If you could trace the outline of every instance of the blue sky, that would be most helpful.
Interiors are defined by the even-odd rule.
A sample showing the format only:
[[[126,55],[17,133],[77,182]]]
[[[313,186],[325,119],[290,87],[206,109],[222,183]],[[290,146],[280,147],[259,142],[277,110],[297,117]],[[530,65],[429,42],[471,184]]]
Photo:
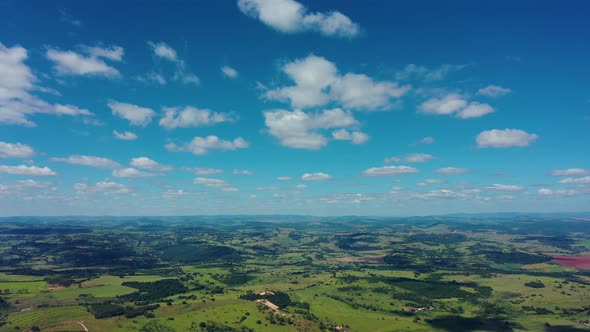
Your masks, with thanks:
[[[587,211],[590,201],[590,65],[590,22],[590,4],[574,0],[567,6],[547,1],[447,2],[433,1],[391,2],[262,0],[142,2],[10,1],[0,2],[0,215],[177,215],[210,214],[415,215],[467,212],[527,211],[532,212]]]

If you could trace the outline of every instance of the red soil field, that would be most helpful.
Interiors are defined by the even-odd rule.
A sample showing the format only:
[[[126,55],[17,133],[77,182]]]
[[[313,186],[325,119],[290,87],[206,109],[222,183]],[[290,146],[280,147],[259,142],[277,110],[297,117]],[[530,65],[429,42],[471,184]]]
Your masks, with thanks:
[[[572,267],[582,269],[590,269],[590,257],[576,256],[556,256],[558,257],[553,257],[553,260],[557,263],[564,266]]]

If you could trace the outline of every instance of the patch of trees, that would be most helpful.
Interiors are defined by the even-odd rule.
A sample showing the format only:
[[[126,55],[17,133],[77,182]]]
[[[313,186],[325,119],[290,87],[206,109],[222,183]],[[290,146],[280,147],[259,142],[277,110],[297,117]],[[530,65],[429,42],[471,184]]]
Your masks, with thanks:
[[[63,275],[57,275],[59,276],[48,277],[50,278],[45,278],[45,281],[49,284],[53,285],[57,285],[67,287],[71,286],[74,282],[74,280],[70,277]]]
[[[139,331],[142,332],[175,332],[177,331],[173,328],[169,327],[157,321],[153,320],[151,320],[140,328]]]
[[[144,315],[150,311],[155,309],[159,307],[159,305],[133,306],[123,306],[118,304],[110,303],[97,303],[89,305],[88,310],[92,314],[98,319],[124,315],[127,318],[134,318],[139,316]]]
[[[240,326],[239,328],[235,328],[224,324],[212,321],[208,321],[206,322],[200,322],[199,324],[193,323],[191,326],[190,331],[217,332],[254,332],[254,330],[244,326]],[[147,332],[153,332],[151,331],[144,331]]]
[[[240,253],[231,247],[216,245],[198,245],[200,246],[185,244],[166,247],[162,254],[162,259],[167,261],[183,263],[193,263],[212,262],[221,260],[224,261],[230,261],[234,262],[240,260]]]
[[[125,282],[121,285],[137,289],[138,291],[128,294],[120,296],[120,298],[130,301],[141,302],[151,302],[174,295],[186,292],[190,290],[177,279],[164,279],[152,282]]]
[[[447,331],[460,332],[482,331],[505,332],[509,332],[514,331],[515,325],[508,321],[497,319],[490,319],[478,317],[470,317],[470,318],[459,316],[448,316],[446,317],[441,317],[433,319],[426,319],[425,321],[434,327],[447,330]]]
[[[242,272],[230,271],[230,273],[221,275],[215,277],[215,279],[229,286],[237,286],[242,285],[255,278],[247,273]]]
[[[241,299],[248,300],[266,299],[276,305],[282,309],[293,304],[293,303],[288,294],[278,291],[274,292],[274,294],[270,294],[260,295],[251,291],[247,293],[240,296]]]
[[[531,288],[543,288],[546,286],[540,281],[532,281],[530,282],[526,282],[524,285]]]
[[[477,251],[473,254],[482,254],[489,260],[495,263],[500,264],[533,264],[546,262],[552,260],[552,258],[548,256],[542,255],[531,254],[513,251],[514,252],[488,251]]]
[[[428,244],[431,245],[439,245],[441,244],[446,245],[450,244],[459,243],[467,240],[467,236],[463,234],[454,233],[438,234],[422,233],[407,236],[404,242],[409,243],[415,242]]]

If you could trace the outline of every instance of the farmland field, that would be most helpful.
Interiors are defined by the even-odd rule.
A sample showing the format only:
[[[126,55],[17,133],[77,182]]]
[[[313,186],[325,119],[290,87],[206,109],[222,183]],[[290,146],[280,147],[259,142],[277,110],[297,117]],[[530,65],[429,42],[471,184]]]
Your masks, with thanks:
[[[5,253],[0,258],[0,331],[83,331],[84,327],[92,331],[585,331],[584,323],[590,318],[590,274],[586,252],[590,225],[587,221],[536,217],[510,219],[441,217],[364,219],[360,218],[272,218],[171,217],[165,218],[75,220],[48,219],[38,220],[3,219],[0,223],[0,250]]]

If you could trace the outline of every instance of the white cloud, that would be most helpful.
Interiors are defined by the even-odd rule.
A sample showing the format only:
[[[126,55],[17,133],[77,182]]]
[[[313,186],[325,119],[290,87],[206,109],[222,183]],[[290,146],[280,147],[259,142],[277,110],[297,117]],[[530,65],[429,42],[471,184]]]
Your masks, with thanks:
[[[207,187],[213,188],[217,188],[225,192],[236,192],[240,190],[234,187],[229,183],[225,181],[220,179],[208,178],[197,178],[193,180],[193,183]]]
[[[435,158],[435,157],[429,154],[419,153],[415,153],[413,154],[409,154],[405,156],[403,160],[408,163],[422,163],[426,162]]]
[[[254,173],[252,171],[246,170],[235,169],[231,172],[235,175],[253,175]]]
[[[168,83],[166,79],[162,74],[154,72],[151,72],[145,75],[139,76],[138,75],[137,79],[142,82],[149,83],[156,83],[160,85],[164,85]]]
[[[478,90],[478,94],[490,97],[495,97],[502,96],[508,94],[512,92],[511,89],[510,89],[495,85],[489,85],[486,87],[482,88]]]
[[[421,153],[414,153],[412,154],[408,154],[403,157],[404,158],[396,157],[389,157],[384,159],[385,164],[386,163],[395,163],[403,161],[409,163],[422,163],[426,162],[435,158],[435,157],[429,154]]]
[[[450,93],[441,98],[432,98],[427,100],[421,104],[418,111],[422,113],[430,114],[447,115],[455,114],[456,117],[463,119],[482,117],[487,114],[494,112],[494,110],[490,105],[482,103],[474,102],[468,103],[465,97],[455,93]]]
[[[575,196],[580,194],[578,191],[574,190],[565,189],[553,190],[545,188],[542,188],[537,191],[538,196],[549,197],[560,197]]]
[[[119,46],[114,45],[109,47],[92,47],[84,46],[83,48],[87,54],[94,58],[102,58],[114,61],[122,61],[124,53],[124,49]]]
[[[395,76],[397,80],[418,79],[423,80],[427,82],[439,81],[445,79],[448,74],[452,72],[457,71],[464,69],[467,65],[458,65],[444,64],[435,69],[430,69],[424,66],[420,66],[415,64],[408,64],[403,70],[397,72]]]
[[[340,77],[330,86],[330,94],[332,99],[338,101],[346,108],[363,110],[364,109],[372,110],[381,109],[386,109],[390,108],[392,104],[390,102],[392,98],[399,98],[405,94],[410,90],[410,86],[400,86],[394,82],[377,82],[363,74],[356,74],[348,73]]]
[[[173,167],[168,165],[161,164],[147,157],[140,157],[136,158],[133,158],[130,163],[130,165],[138,168],[153,171],[169,171],[173,169]]]
[[[134,140],[138,138],[139,137],[135,134],[131,132],[127,131],[121,133],[116,130],[113,130],[113,136],[118,139],[121,140]]]
[[[177,52],[171,47],[165,43],[163,42],[155,42],[149,41],[148,44],[152,49],[153,53],[158,57],[166,59],[170,61],[174,62],[178,61]]]
[[[25,144],[19,143],[9,143],[0,141],[0,158],[29,158],[35,155],[34,149],[30,146]]]
[[[422,103],[419,109],[421,113],[437,114],[448,115],[456,112],[463,108],[467,105],[467,101],[459,94],[449,94],[441,98],[432,98]]]
[[[315,150],[319,149],[327,145],[328,141],[326,137],[319,131],[323,129],[327,129],[349,127],[358,125],[358,123],[351,113],[337,108],[330,110],[325,110],[314,113],[308,113],[298,110],[292,111],[282,110],[264,111],[265,122],[270,134],[278,138],[281,144],[288,147]]]
[[[269,186],[265,187],[257,187],[256,190],[261,191],[275,191],[280,189],[280,188],[272,186]]]
[[[428,144],[432,144],[434,141],[435,140],[431,137],[426,137],[422,138],[419,142],[420,143]]]
[[[332,101],[340,104],[347,108],[362,110],[380,110],[389,109],[393,106],[392,99],[401,97],[410,90],[410,86],[400,86],[396,82],[376,81],[366,75],[349,73],[340,75],[335,64],[322,57],[311,55],[304,58],[285,64],[282,69],[295,84],[266,91],[263,96],[272,100],[289,101],[295,109],[322,106]]]
[[[332,178],[332,176],[328,174],[319,172],[317,173],[306,173],[302,175],[301,180],[308,181],[322,181],[331,180]]]
[[[423,187],[432,184],[439,184],[446,183],[446,181],[445,180],[437,179],[425,179],[425,180],[416,184],[418,186]]]
[[[446,168],[441,168],[434,171],[435,173],[444,174],[463,174],[468,173],[471,171],[470,170],[462,168],[448,167],[444,167]]]
[[[176,199],[182,196],[188,195],[189,193],[181,189],[176,190],[170,189],[167,190],[161,193],[161,197],[164,199],[173,200],[171,199]]]
[[[235,116],[225,113],[220,113],[214,112],[208,109],[199,109],[191,106],[187,106],[183,108],[177,107],[164,107],[165,116],[160,120],[159,124],[166,129],[184,128],[211,125],[224,122],[232,122],[236,120]]]
[[[277,180],[280,181],[291,181],[292,179],[292,177],[286,176],[280,176],[282,177],[277,177]]]
[[[493,130],[483,131],[477,136],[476,141],[479,148],[497,148],[520,147],[524,147],[529,145],[539,138],[539,136],[535,134],[531,134],[519,129],[506,129],[502,130],[494,129]]]
[[[50,161],[61,162],[65,162],[65,163],[81,165],[94,167],[99,168],[119,168],[120,164],[110,159],[106,158],[93,156],[83,155],[73,155],[66,158],[51,158]]]
[[[590,176],[583,176],[585,177],[573,178],[566,178],[559,181],[559,183],[566,184],[590,184]]]
[[[49,48],[46,53],[46,57],[54,63],[54,68],[59,75],[83,75],[96,76],[115,77],[120,76],[119,71],[106,63],[103,59],[119,61],[118,56],[122,57],[123,53],[123,49],[115,45],[115,49],[102,49],[97,47],[84,49],[90,54],[88,56],[72,51],[62,51],[55,49]]]
[[[54,176],[58,174],[47,167],[28,166],[24,165],[13,166],[5,165],[0,165],[0,173],[3,173],[15,175],[40,176]]]
[[[220,174],[224,172],[222,169],[209,168],[205,167],[198,167],[191,169],[192,168],[187,168],[185,169],[193,172],[198,175],[209,175]]]
[[[553,176],[581,176],[590,175],[590,171],[588,170],[583,169],[579,168],[572,168],[568,169],[560,170],[555,170],[549,174]]]
[[[308,13],[307,8],[300,3],[294,0],[238,0],[237,4],[239,9],[245,14],[259,20],[266,25],[276,30],[286,33],[293,33],[310,30],[318,32],[326,36],[345,37],[349,38],[356,37],[360,32],[359,26],[342,13],[335,11],[324,13]]]
[[[462,119],[475,118],[481,117],[487,114],[494,112],[494,109],[488,104],[484,104],[476,102],[471,102],[468,106],[459,111],[456,115],[457,117]]]
[[[75,106],[71,105],[54,104],[55,115],[69,115],[71,116],[82,115],[92,116],[94,114],[88,110],[79,108]]]
[[[115,177],[124,178],[143,178],[156,176],[156,174],[141,171],[135,168],[122,168],[120,169],[116,169],[112,171],[112,175]]]
[[[520,186],[514,185],[512,185],[494,184],[486,187],[485,188],[485,189],[499,191],[512,191],[510,192],[516,191],[520,191],[524,190],[524,188]]]
[[[332,137],[336,140],[348,140],[352,142],[354,144],[363,144],[369,140],[370,136],[367,134],[359,131],[349,132],[345,129],[342,129],[332,132]]]
[[[88,111],[69,105],[52,105],[31,94],[30,91],[36,91],[54,93],[58,93],[51,89],[35,85],[38,80],[29,67],[25,63],[28,57],[28,51],[20,46],[14,46],[9,48],[0,43],[0,123],[14,125],[33,127],[37,125],[28,119],[28,116],[37,113],[60,115],[93,115]]]
[[[152,118],[156,113],[150,108],[146,108],[131,104],[119,102],[112,100],[108,101],[108,107],[111,108],[113,115],[116,115],[129,121],[132,125],[139,126],[145,126],[150,123]]]
[[[221,69],[222,74],[226,77],[231,78],[233,79],[238,77],[239,75],[236,69],[233,68],[229,66],[222,66]]]
[[[122,184],[111,181],[105,180],[107,181],[103,181],[97,182],[93,188],[89,187],[88,186],[87,190],[94,191],[102,192],[105,194],[127,194],[131,193],[131,190],[126,186]]]
[[[417,169],[412,167],[406,166],[400,165],[402,166],[394,166],[374,167],[364,170],[362,173],[363,176],[368,176],[372,177],[379,176],[393,176],[409,174],[417,173],[420,171]]]
[[[187,151],[197,155],[202,155],[207,154],[210,150],[217,149],[225,151],[228,150],[232,150],[243,149],[249,147],[249,143],[241,137],[236,138],[232,141],[227,140],[223,140],[218,137],[213,135],[210,135],[206,137],[194,137],[192,141],[181,146],[179,146],[173,143],[166,144],[165,147],[170,151]]]

